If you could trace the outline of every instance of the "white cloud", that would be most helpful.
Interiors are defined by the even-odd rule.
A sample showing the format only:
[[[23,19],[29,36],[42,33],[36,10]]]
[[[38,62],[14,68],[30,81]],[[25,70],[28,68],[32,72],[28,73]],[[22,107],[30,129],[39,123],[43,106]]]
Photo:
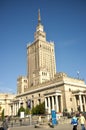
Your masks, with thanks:
[[[0,85],[0,93],[15,93],[15,90],[11,88],[3,86]]]

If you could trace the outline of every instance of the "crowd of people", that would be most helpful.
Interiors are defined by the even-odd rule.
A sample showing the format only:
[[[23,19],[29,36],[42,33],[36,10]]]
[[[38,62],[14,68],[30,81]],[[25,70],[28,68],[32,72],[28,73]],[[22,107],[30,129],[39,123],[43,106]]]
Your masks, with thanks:
[[[71,123],[73,126],[73,130],[78,130],[78,127],[76,126],[81,125],[81,130],[86,130],[86,117],[84,117],[83,113],[80,113],[78,118],[75,113],[74,113],[71,119]],[[6,117],[3,121],[1,125],[0,130],[9,130],[8,121],[8,117]]]
[[[80,113],[79,118],[76,117],[76,114],[74,114],[71,120],[71,124],[73,125],[73,130],[77,130],[77,127],[79,123],[81,126],[81,130],[86,130],[86,120],[83,114],[84,113]]]

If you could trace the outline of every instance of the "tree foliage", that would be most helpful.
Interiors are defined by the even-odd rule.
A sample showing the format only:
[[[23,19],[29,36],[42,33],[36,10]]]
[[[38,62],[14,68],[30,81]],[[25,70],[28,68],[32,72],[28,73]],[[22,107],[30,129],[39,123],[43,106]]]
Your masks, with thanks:
[[[18,111],[18,115],[19,117],[21,112],[25,112],[25,108],[22,106],[21,106]]]
[[[30,109],[28,107],[25,109],[25,113],[26,115],[30,114]]]
[[[35,108],[34,106],[32,109],[32,114],[45,114],[45,106],[44,101],[42,104],[41,102],[38,106],[37,104]]]
[[[2,120],[4,120],[5,116],[4,115],[4,110],[3,108],[1,115]]]

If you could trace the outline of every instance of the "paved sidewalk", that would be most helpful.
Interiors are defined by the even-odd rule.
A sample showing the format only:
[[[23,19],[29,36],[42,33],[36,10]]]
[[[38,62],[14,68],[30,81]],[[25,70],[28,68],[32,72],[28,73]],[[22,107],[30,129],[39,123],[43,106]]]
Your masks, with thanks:
[[[45,129],[52,130],[50,129],[55,130],[72,130],[73,125],[72,127],[72,125],[68,123],[69,124],[59,124],[53,128],[34,128],[34,126],[27,126],[13,127],[9,129],[12,130],[29,130],[27,129],[32,130],[47,130]],[[78,129],[76,130],[81,130],[80,124],[79,126],[78,124]]]

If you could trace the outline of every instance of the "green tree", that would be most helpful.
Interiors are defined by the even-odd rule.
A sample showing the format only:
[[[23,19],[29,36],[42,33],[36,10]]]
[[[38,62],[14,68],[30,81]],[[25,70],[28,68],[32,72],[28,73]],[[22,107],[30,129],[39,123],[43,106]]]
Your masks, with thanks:
[[[27,107],[25,110],[25,114],[27,115],[31,113],[30,112],[31,110]]]
[[[45,102],[41,103],[38,105],[35,106],[37,107],[33,107],[32,110],[32,114],[45,114],[45,103],[43,103]]]
[[[42,103],[40,103],[39,106],[39,114],[45,114],[45,106],[44,102]]]
[[[2,120],[4,120],[5,116],[4,115],[4,110],[3,108],[1,115]]]
[[[19,117],[21,112],[25,112],[25,108],[22,106],[21,106],[18,111],[18,115]]]
[[[32,114],[36,114],[36,107],[33,107],[31,111]]]

